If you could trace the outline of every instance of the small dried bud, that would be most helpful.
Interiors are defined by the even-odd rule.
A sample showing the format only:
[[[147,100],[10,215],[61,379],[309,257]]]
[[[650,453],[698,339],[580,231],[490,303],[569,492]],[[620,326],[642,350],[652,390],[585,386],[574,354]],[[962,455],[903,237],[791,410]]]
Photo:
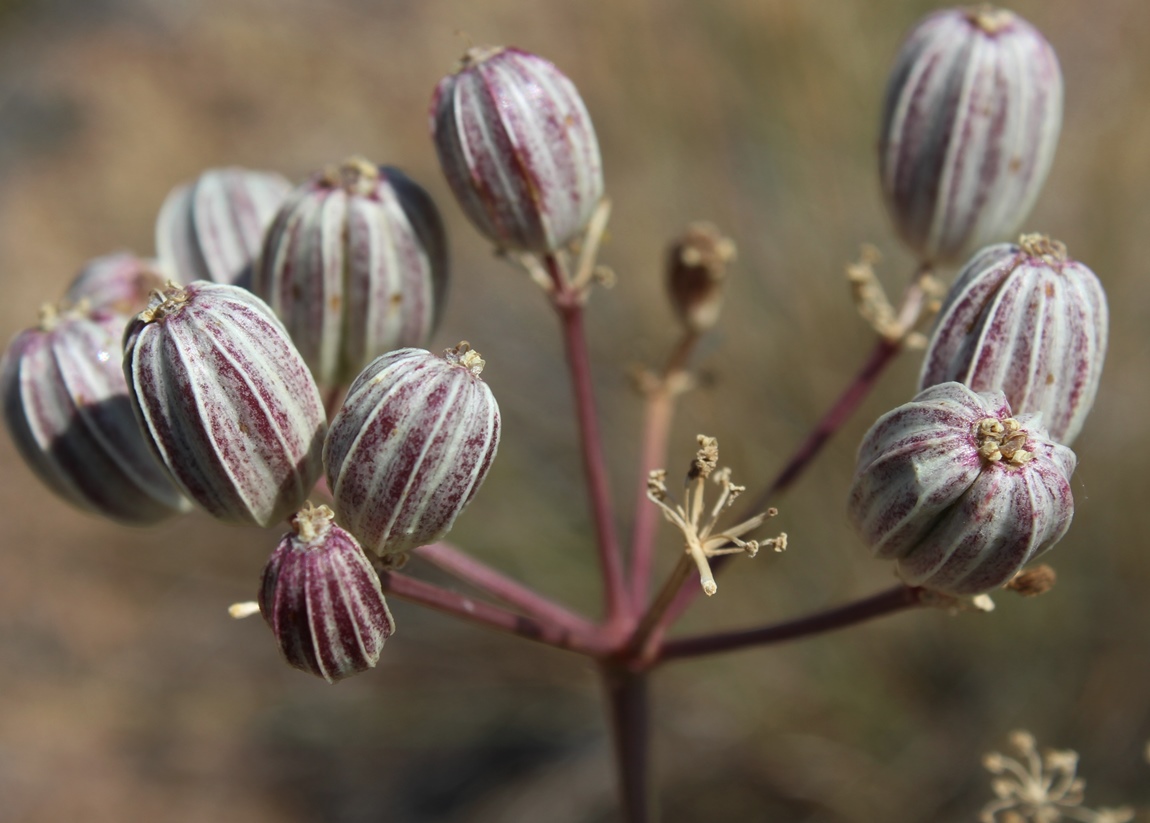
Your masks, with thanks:
[[[91,310],[107,310],[122,315],[132,315],[142,310],[147,303],[150,293],[164,284],[156,262],[142,259],[130,253],[123,252],[92,259],[76,276],[65,295],[65,302],[76,306],[82,302]]]
[[[497,450],[500,430],[499,410],[493,394],[479,376],[484,361],[464,342],[441,358],[421,349],[401,349],[378,358],[353,382],[343,406],[334,418],[324,449],[324,462],[339,521],[370,550],[381,556],[401,553],[443,537],[481,485]]]
[[[333,682],[376,666],[385,641],[394,631],[394,623],[381,589],[379,579],[354,537],[334,523],[332,510],[326,506],[312,507],[310,503],[289,520],[293,531],[285,535],[264,569],[258,607],[271,629],[287,662],[294,667]]]
[[[923,390],[910,402],[882,416],[864,437],[849,500],[849,518],[877,558],[897,560],[899,574],[906,583],[953,595],[981,594],[1007,582],[1028,562],[1050,548],[1067,532],[1074,512],[1069,480],[1077,462],[1072,450],[1051,440],[1035,415],[1014,415],[1001,392],[977,393],[959,383],[946,383]]]
[[[1085,266],[1067,258],[1063,245],[1040,235],[1026,235],[1016,244],[999,244],[983,250],[968,263],[951,288],[936,321],[919,378],[919,389],[952,380],[964,383],[976,391],[1001,390],[1017,414],[1039,412],[1050,437],[1069,446],[1081,430],[1095,399],[1107,348],[1108,312],[1106,297],[1098,278]]]
[[[42,481],[58,495],[78,507],[125,523],[142,525],[156,522],[191,508],[151,452],[133,413],[121,365],[120,343],[125,319],[113,313],[68,311],[61,313],[46,307],[40,327],[21,332],[10,345],[0,365],[0,388],[5,422],[21,456]]]
[[[261,299],[238,287],[199,281],[182,289],[173,285],[154,295],[151,304],[127,328],[124,340],[124,368],[136,410],[153,447],[188,496],[214,516],[227,522],[268,526],[300,508],[320,474],[325,415],[317,386],[279,321]]]
[[[178,187],[169,194],[162,207],[156,224],[156,243],[161,267],[168,276],[185,285],[200,279],[247,287],[251,277],[251,267],[261,248],[265,231],[291,188],[287,179],[276,173],[252,171],[240,168],[222,168],[205,171],[196,180]]]
[[[734,260],[736,253],[734,242],[721,235],[716,227],[708,223],[693,223],[671,246],[668,257],[668,290],[674,309],[684,327],[691,332],[701,333],[713,327],[718,319],[723,300],[723,289],[727,264]]]
[[[513,48],[474,48],[466,53],[459,71],[439,81],[431,106],[431,131],[443,172],[461,207],[478,230],[502,249],[547,254],[567,245],[584,230],[603,195],[603,179],[597,138],[587,111],[573,83],[544,58]]]
[[[1057,58],[1050,44],[1029,23],[1011,12],[984,7],[940,10],[926,17],[909,34],[898,55],[887,87],[879,149],[881,181],[888,209],[904,242],[928,262],[948,262],[1013,233],[1027,216],[1044,181],[1055,152],[1062,118],[1062,80]]]
[[[1031,597],[1043,594],[1051,590],[1056,582],[1057,576],[1055,570],[1047,564],[1040,564],[1034,567],[1020,572],[1010,580],[1006,587],[1024,597]]]
[[[282,206],[267,234],[262,256],[256,267],[252,290],[266,300],[283,322],[321,386],[346,385],[374,358],[395,348],[425,344],[435,327],[444,300],[447,282],[447,251],[441,219],[428,194],[396,168],[378,167],[360,158],[354,158],[298,187]]]

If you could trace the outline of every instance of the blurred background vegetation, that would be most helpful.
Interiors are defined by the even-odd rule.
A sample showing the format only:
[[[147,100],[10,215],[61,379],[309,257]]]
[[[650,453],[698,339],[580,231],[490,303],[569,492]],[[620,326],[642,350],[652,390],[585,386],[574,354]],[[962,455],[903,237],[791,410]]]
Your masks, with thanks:
[[[904,31],[936,4],[915,0],[844,3],[834,0],[588,0],[531,4],[506,0],[0,0],[0,338],[11,339],[90,257],[122,249],[151,254],[153,221],[167,191],[207,167],[235,164],[281,171],[296,180],[353,152],[402,167],[438,198],[451,234],[455,281],[433,350],[467,338],[482,352],[505,415],[505,436],[491,477],[451,537],[479,557],[596,616],[601,608],[560,344],[546,304],[524,275],[494,258],[451,201],[426,134],[430,91],[470,42],[514,44],[550,58],[579,86],[600,135],[614,216],[604,259],[620,276],[616,289],[594,293],[588,320],[622,529],[629,524],[640,405],[626,377],[631,364],[660,362],[674,340],[660,279],[665,242],[691,219],[712,219],[739,244],[724,322],[699,353],[705,386],[684,400],[672,446],[684,468],[700,431],[717,436],[739,483],[763,485],[861,362],[872,335],[855,315],[841,271],[865,240],[884,250],[879,276],[898,294],[913,264],[897,246],[880,204],[874,147],[884,77]],[[284,666],[261,620],[230,621],[226,605],[250,598],[276,534],[222,527],[197,514],[150,531],[124,529],[75,512],[46,492],[0,436],[0,820],[7,821],[533,821],[584,823],[615,820],[613,779],[596,678],[584,660],[392,603],[400,629],[375,671],[332,687]],[[1112,301],[1111,351],[1093,417],[1077,444],[1076,523],[1049,559],[1061,575],[1054,591],[1031,602],[1003,595],[993,615],[904,614],[809,642],[674,664],[654,684],[654,775],[667,821],[969,822],[990,795],[979,757],[1021,726],[1046,744],[1080,751],[1092,805],[1150,804],[1150,598],[1147,507],[1150,182],[1150,5],[1136,0],[1025,0],[1014,5],[1053,41],[1066,74],[1066,125],[1051,175],[1027,229],[1051,233],[1102,277]],[[857,441],[875,417],[912,394],[918,356],[902,358],[813,470],[778,504],[790,551],[732,564],[719,596],[695,606],[683,628],[748,626],[836,604],[890,585],[891,568],[871,560],[845,524],[843,508]],[[675,534],[661,532],[664,566],[674,560]]]

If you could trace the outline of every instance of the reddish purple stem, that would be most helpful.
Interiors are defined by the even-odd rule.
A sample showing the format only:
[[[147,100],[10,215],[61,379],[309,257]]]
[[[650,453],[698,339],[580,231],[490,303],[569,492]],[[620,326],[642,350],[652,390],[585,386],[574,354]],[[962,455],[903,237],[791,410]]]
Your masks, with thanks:
[[[448,543],[441,542],[416,548],[412,554],[428,561],[442,570],[534,618],[566,629],[585,634],[593,632],[595,627],[590,621],[483,563]]]
[[[616,533],[607,472],[593,390],[583,319],[583,309],[580,295],[571,289],[558,257],[553,254],[544,257],[545,265],[555,287],[553,302],[560,317],[568,364],[571,375],[582,448],[582,456],[592,511],[599,557],[603,575],[608,623],[616,625],[627,616],[627,599],[624,587],[620,549]]]
[[[549,622],[518,614],[482,601],[425,582],[394,571],[383,570],[378,573],[383,591],[396,597],[475,623],[549,645],[595,657],[604,657],[611,649],[612,645],[602,630],[594,629],[590,632],[578,632]]]
[[[665,642],[655,655],[653,664],[679,659],[778,643],[842,628],[924,604],[926,590],[901,584],[893,588],[862,600],[795,620],[739,631],[676,639]]]

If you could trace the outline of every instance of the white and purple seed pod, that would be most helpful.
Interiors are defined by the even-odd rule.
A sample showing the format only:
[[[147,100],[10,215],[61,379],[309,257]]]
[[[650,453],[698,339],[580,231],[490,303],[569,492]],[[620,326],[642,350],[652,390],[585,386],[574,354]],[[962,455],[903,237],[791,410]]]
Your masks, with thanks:
[[[854,527],[877,558],[896,560],[898,574],[906,583],[953,595],[980,594],[1007,583],[1025,564],[1053,546],[1066,532],[1074,515],[1070,481],[1077,459],[1070,449],[1050,440],[1037,415],[1014,415],[1002,392],[978,393],[953,381],[926,389],[909,402],[882,416],[863,438],[847,510]]]
[[[290,182],[280,174],[230,167],[207,170],[194,180],[172,190],[163,203],[156,225],[156,240],[159,262],[166,276],[185,285],[197,280],[204,280],[247,287],[251,277],[251,267],[261,248],[265,232],[291,188]]]
[[[191,508],[154,456],[135,419],[121,367],[121,342],[125,318],[106,311],[84,312],[44,307],[39,327],[22,331],[11,343],[0,365],[0,394],[5,422],[21,456],[41,480],[60,497],[80,508],[127,524],[148,525]]]
[[[967,264],[951,288],[936,321],[920,372],[919,389],[950,381],[958,381],[977,391],[1002,390],[1015,413],[1041,413],[1043,424],[1054,441],[1070,446],[1081,430],[1095,399],[1105,358],[1108,334],[1108,309],[1105,293],[1098,278],[1085,266],[1067,257],[1064,245],[1040,235],[1026,235],[1016,244],[998,244],[982,250]]]
[[[481,485],[496,453],[500,432],[500,415],[494,396],[480,376],[484,362],[465,342],[439,356],[420,349],[402,349],[379,357],[354,382],[340,411],[333,420],[324,449],[324,463],[339,522],[359,539],[363,546],[381,556],[400,554],[443,537]]]
[[[1052,47],[1034,27],[1013,13],[984,6],[940,10],[929,15],[911,31],[901,48],[887,86],[879,147],[881,184],[888,210],[903,241],[927,263],[957,261],[972,251],[1013,234],[1031,210],[1053,159],[1061,126],[1063,85],[1059,64]]]
[[[603,177],[598,143],[591,120],[574,84],[551,63],[538,56],[513,48],[486,47],[470,49],[462,60],[460,69],[439,82],[431,104],[431,131],[443,172],[461,207],[478,230],[502,249],[547,254],[567,245],[584,230],[603,195]]]
[[[128,252],[122,252],[91,259],[76,276],[66,292],[64,302],[73,305],[85,304],[90,310],[106,310],[127,316],[136,314],[146,306],[152,291],[163,286],[165,282],[159,273],[158,262],[141,258]]]
[[[447,248],[441,219],[428,193],[397,169],[377,166],[361,158],[350,158],[339,167],[318,175],[292,192],[269,228],[260,260],[255,267],[252,290],[266,300],[280,318],[321,386],[346,385],[377,356],[397,348],[425,345],[437,323],[445,297],[447,282]]]
[[[269,526],[299,509],[320,475],[325,414],[317,386],[280,322],[259,298],[240,287],[199,281],[182,288],[170,284],[125,331],[123,367],[137,414],[151,445],[188,496],[216,518],[235,524]]]
[[[333,512],[326,506],[314,507],[309,503],[289,520],[293,531],[285,535],[265,566],[258,602],[262,615],[272,630],[286,662],[332,683],[376,666],[386,640],[394,631],[394,624],[375,572],[355,538],[333,522]]]

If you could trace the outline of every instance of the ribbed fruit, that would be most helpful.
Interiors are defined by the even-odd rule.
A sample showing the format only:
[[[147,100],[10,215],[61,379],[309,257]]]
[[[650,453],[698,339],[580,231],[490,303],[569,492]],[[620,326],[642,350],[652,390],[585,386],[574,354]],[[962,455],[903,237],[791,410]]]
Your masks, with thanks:
[[[333,421],[324,449],[324,463],[339,522],[359,539],[363,546],[381,556],[400,553],[432,542],[445,535],[481,485],[497,450],[501,421],[496,400],[480,376],[484,361],[464,342],[439,357],[421,349],[401,349],[378,358],[358,377]]]
[[[1066,533],[1074,513],[1070,479],[1077,462],[1073,451],[1051,440],[1035,415],[1014,415],[1001,392],[978,393],[958,383],[946,383],[923,390],[910,402],[882,416],[863,438],[847,509],[854,527],[877,558],[896,560],[898,573],[905,582],[956,596],[986,592],[1009,581],[1025,564],[1050,548]]]
[[[127,316],[136,314],[146,306],[152,291],[165,285],[156,262],[140,258],[130,253],[122,252],[95,258],[88,262],[71,283],[65,295],[65,303],[78,306],[82,301],[89,310],[107,310]]]
[[[1012,12],[982,6],[934,11],[911,31],[900,50],[887,86],[879,148],[881,183],[888,209],[903,240],[928,263],[958,261],[975,249],[1013,235],[1028,214],[1044,182],[1057,145],[1062,115],[1062,78],[1054,49],[1035,28]]]
[[[1106,295],[1097,277],[1085,266],[1067,257],[1065,246],[1038,234],[1021,237],[1019,244],[1000,244],[984,249],[967,264],[948,293],[931,336],[919,379],[919,389],[952,380],[964,383],[976,391],[1002,390],[1015,413],[1041,413],[1043,424],[1053,439],[1069,446],[1081,430],[1096,395],[1107,349],[1108,313]]]
[[[325,414],[317,386],[281,324],[261,300],[240,287],[198,281],[183,288],[173,286],[154,296],[152,304],[127,327],[124,340],[124,370],[139,418],[155,450],[187,495],[212,515],[227,522],[267,526],[296,511],[306,499],[320,473]]]
[[[124,318],[111,312],[58,311],[45,307],[39,327],[22,331],[11,343],[0,366],[0,387],[5,422],[21,456],[42,481],[62,498],[83,509],[125,523],[142,525],[154,523],[191,508],[152,453],[134,415],[120,362]]]
[[[156,245],[161,266],[166,275],[184,284],[199,280],[246,286],[250,283],[252,264],[261,249],[264,233],[291,188],[290,181],[278,174],[232,167],[206,170],[195,180],[177,187],[165,199],[156,224]]]
[[[334,682],[376,666],[386,639],[394,632],[394,625],[377,576],[354,537],[334,523],[332,510],[326,506],[313,507],[310,503],[289,520],[293,531],[285,535],[265,566],[258,603],[263,617],[272,629],[285,660],[294,667]]]
[[[428,193],[395,168],[378,167],[360,158],[353,158],[298,187],[282,206],[269,230],[253,282],[253,290],[266,300],[283,322],[321,386],[347,385],[373,358],[394,349],[425,344],[437,324],[447,285],[447,250],[441,219]]]
[[[486,47],[469,49],[457,72],[444,78],[437,86],[431,106],[431,131],[442,169],[460,205],[477,229],[502,249],[548,254],[568,244],[584,230],[603,195],[603,178],[598,144],[590,117],[573,83],[547,60],[519,49]]]

